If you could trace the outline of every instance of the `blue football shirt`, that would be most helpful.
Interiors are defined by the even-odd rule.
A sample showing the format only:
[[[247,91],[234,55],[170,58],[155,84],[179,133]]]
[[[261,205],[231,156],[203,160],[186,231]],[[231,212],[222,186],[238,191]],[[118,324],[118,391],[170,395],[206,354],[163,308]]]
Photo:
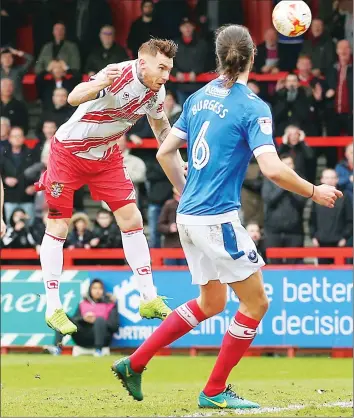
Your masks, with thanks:
[[[272,118],[269,106],[250,90],[245,84],[238,82],[229,89],[223,87],[221,78],[217,78],[189,97],[185,103],[180,117],[171,131],[178,137],[187,141],[188,155],[188,174],[186,184],[178,208],[178,213],[189,215],[204,216],[221,214],[239,209],[242,184],[244,180],[247,168],[253,152],[257,157],[257,149],[275,151],[272,130]]]

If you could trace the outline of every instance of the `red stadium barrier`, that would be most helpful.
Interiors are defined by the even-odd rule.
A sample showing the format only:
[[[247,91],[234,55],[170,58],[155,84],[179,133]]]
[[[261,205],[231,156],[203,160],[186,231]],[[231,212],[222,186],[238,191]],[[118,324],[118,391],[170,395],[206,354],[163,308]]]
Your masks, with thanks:
[[[280,72],[276,74],[266,74],[250,73],[249,79],[256,80],[256,81],[273,82],[283,79],[287,76],[288,72]],[[203,73],[196,76],[196,82],[207,83],[218,77],[217,73],[213,72]],[[36,74],[26,74],[22,81],[24,85],[30,85],[35,84]],[[190,82],[190,77],[189,73],[183,73],[183,82]],[[170,82],[178,82],[176,77],[170,75]],[[87,81],[88,77],[85,73],[82,78],[83,81]]]
[[[353,252],[351,248],[305,248],[267,248],[267,258],[333,258],[336,266],[345,265],[345,259],[353,258]],[[75,262],[79,260],[110,260],[125,259],[123,249],[66,249],[64,252],[64,268],[78,267]],[[167,258],[184,259],[184,253],[182,249],[176,249],[151,249],[152,266],[159,268],[164,267],[163,260]],[[37,252],[33,249],[2,249],[1,254],[2,260],[40,260]],[[83,267],[81,262],[79,267]],[[86,267],[92,267],[92,265]]]
[[[344,147],[352,143],[352,137],[346,136],[341,136],[337,137],[306,137],[306,144],[312,147]],[[132,143],[128,143],[128,148],[147,149],[157,149],[157,143],[156,139],[148,138],[143,138],[143,143],[140,145],[136,145]],[[38,139],[34,138],[26,138],[26,144],[29,148],[33,148],[38,142]],[[279,145],[282,141],[282,137],[277,137],[275,142]]]

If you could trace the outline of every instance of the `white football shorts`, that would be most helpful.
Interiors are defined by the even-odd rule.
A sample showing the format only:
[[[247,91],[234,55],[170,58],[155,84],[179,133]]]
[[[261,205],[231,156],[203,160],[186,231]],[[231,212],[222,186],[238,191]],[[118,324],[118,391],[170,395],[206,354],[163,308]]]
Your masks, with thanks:
[[[197,216],[177,214],[177,222],[180,239],[188,264],[192,277],[192,283],[198,285],[205,285],[211,280],[218,280],[222,283],[232,283],[244,280],[257,271],[265,264],[262,258],[257,252],[255,244],[241,223],[239,219],[237,210],[222,215],[202,216]]]

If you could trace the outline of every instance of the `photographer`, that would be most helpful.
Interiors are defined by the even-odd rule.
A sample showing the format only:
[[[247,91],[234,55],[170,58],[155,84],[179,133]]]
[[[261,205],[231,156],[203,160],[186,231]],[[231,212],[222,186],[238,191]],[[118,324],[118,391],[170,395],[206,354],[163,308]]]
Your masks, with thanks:
[[[316,97],[308,95],[305,88],[300,86],[298,76],[294,74],[288,74],[285,80],[279,80],[276,87],[277,92],[274,100],[273,113],[276,129],[275,136],[281,136],[288,125],[297,125],[310,136],[315,136],[320,134],[320,126],[317,120],[317,106]]]
[[[35,248],[35,241],[29,226],[29,216],[23,209],[19,208],[15,209],[10,218],[10,226],[7,231],[3,239],[3,246],[6,248],[18,249],[29,248]]]

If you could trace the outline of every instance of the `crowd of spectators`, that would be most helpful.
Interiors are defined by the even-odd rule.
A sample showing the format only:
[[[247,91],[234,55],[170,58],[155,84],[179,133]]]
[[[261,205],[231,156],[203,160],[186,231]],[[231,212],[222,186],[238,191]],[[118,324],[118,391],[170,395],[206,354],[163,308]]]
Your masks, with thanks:
[[[204,0],[174,1],[172,14],[170,2],[146,0],[141,1],[141,16],[132,22],[125,46],[114,41],[117,29],[113,24],[108,2],[104,0],[57,0],[38,4],[30,10],[33,24],[34,56],[16,48],[14,29],[25,17],[26,8],[18,9],[15,1],[4,1],[1,7],[1,103],[0,170],[5,184],[5,214],[9,228],[1,246],[9,248],[38,248],[45,225],[46,211],[43,193],[36,194],[33,184],[46,167],[51,140],[59,126],[69,119],[75,109],[67,104],[68,93],[81,81],[84,74],[91,76],[110,63],[136,58],[139,45],[153,36],[171,37],[178,43],[178,50],[172,73],[176,81],[168,84],[164,109],[172,125],[177,119],[187,97],[204,85],[196,80],[198,75],[215,69],[212,36],[212,25],[208,16],[208,2]],[[306,142],[307,136],[337,136],[353,134],[353,67],[352,58],[353,6],[351,1],[342,1],[320,2],[319,12],[306,36],[293,40],[280,36],[272,27],[264,32],[264,41],[258,47],[253,72],[263,74],[289,73],[275,82],[258,82],[250,78],[248,87],[270,105],[274,121],[274,135],[283,139],[278,151],[283,161],[310,181],[316,182],[318,157],[325,156],[326,168],[322,173],[321,182],[338,185],[346,197],[329,216],[326,210],[313,206],[309,223],[310,237],[314,246],[345,246],[352,242],[349,210],[352,206],[353,190],[353,145],[347,146],[344,160],[339,162],[336,147],[311,148]],[[145,216],[151,247],[180,247],[175,220],[175,213],[179,199],[155,158],[155,150],[127,148],[127,143],[142,144],[143,138],[154,136],[146,119],[141,119],[119,142],[127,168],[138,193],[138,202]],[[304,227],[303,216],[306,200],[281,189],[263,178],[255,159],[250,164],[242,191],[243,221],[262,253],[269,246],[304,246]],[[110,212],[105,207],[99,210],[93,228],[84,207],[84,189],[75,194],[75,208],[77,212],[72,221],[72,229],[66,244],[68,248],[121,248],[121,237]],[[32,130],[21,78],[29,71],[36,75],[37,104],[43,109]],[[243,23],[239,4],[234,16],[227,17],[220,5],[219,23]],[[38,140],[34,147],[26,146],[26,136]],[[179,264],[179,260],[166,260],[167,263]],[[36,24],[44,21],[41,32]]]

